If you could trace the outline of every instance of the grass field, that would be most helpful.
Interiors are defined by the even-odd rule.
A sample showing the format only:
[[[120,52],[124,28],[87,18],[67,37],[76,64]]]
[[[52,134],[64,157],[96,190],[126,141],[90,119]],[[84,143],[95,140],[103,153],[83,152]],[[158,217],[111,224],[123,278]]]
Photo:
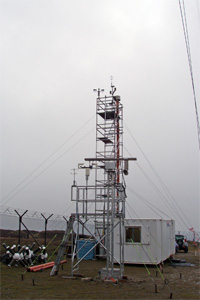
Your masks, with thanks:
[[[199,253],[195,247],[191,244],[188,253],[180,253],[176,254],[175,258],[187,259],[186,261],[196,265],[192,267],[171,267],[169,262],[164,263],[163,273],[159,272],[155,266],[148,268],[149,274],[144,266],[137,266],[131,265],[125,266],[125,274],[128,278],[117,283],[101,281],[98,275],[98,271],[105,266],[106,262],[102,260],[83,261],[80,266],[79,273],[84,275],[84,277],[91,277],[91,281],[83,281],[81,277],[77,277],[73,279],[65,278],[70,275],[70,260],[60,268],[58,276],[50,276],[50,269],[35,273],[26,271],[23,267],[14,267],[11,268],[1,263],[1,299],[170,299],[200,299],[200,268]],[[53,253],[58,243],[56,242],[49,247],[49,253]],[[13,241],[8,239],[6,243],[12,245]],[[156,294],[155,285],[157,286],[157,292]],[[1,245],[5,239],[3,238]]]

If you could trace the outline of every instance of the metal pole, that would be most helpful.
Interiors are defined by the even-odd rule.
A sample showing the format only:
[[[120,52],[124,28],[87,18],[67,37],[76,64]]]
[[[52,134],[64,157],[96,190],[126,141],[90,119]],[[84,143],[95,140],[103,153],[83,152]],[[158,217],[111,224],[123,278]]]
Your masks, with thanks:
[[[18,240],[18,245],[22,244],[21,243],[21,239],[20,241],[21,237],[21,226],[22,218],[23,217],[19,216],[19,227]]]
[[[87,214],[88,210],[87,209],[88,209],[87,205],[88,193],[88,178],[86,175],[86,204],[85,202],[86,206],[86,210],[85,209],[86,213],[86,217],[85,218],[87,222]]]
[[[111,210],[112,208],[111,215],[111,275],[113,278],[113,272],[114,258],[113,260],[114,256],[114,224],[115,208],[115,197],[114,180],[114,172],[112,172],[111,175],[111,179],[112,195],[112,201]]]
[[[74,252],[73,245],[73,231],[72,229],[71,238],[71,275],[73,278],[73,250]]]
[[[119,141],[120,143],[119,128],[119,100],[116,100],[116,113],[117,117],[116,115],[117,121],[117,159],[119,159],[120,155],[120,148]],[[117,184],[119,184],[120,180],[120,174],[119,169],[120,163],[119,165],[119,160],[117,160]],[[119,198],[118,200],[119,194],[117,190],[117,204],[116,202],[117,209],[117,213],[119,213]]]
[[[121,225],[121,218],[120,216],[119,231],[119,237],[120,241],[119,245],[120,249],[120,275],[122,278],[122,235],[121,228],[122,230]]]
[[[27,209],[21,216],[17,211],[17,210],[14,211],[18,214],[19,218],[19,230],[18,239],[18,243],[20,246],[21,238],[21,228],[22,218],[28,211]]]
[[[64,215],[63,217],[64,219],[67,223],[68,225],[68,221],[66,217]]]
[[[107,270],[107,276],[109,276],[110,257],[110,220],[109,216],[110,212],[110,197],[109,193],[110,189],[110,174],[108,171],[108,182],[107,199],[107,224],[106,228],[107,230],[106,235],[107,233],[106,240],[107,256],[107,262],[106,266]]]
[[[41,213],[42,216],[45,220],[45,230],[44,243],[45,248],[46,246],[46,237],[47,227],[47,223],[51,216],[52,218],[53,214],[52,214],[47,218]]]

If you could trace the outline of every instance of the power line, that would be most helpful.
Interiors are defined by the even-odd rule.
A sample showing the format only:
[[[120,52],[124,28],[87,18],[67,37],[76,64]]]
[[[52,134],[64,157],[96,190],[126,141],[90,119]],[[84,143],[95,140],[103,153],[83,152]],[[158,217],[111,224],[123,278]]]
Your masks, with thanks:
[[[197,10],[198,18],[199,20],[198,19],[199,23],[199,29],[200,27],[200,13],[199,0],[196,0],[197,6]]]
[[[199,122],[198,109],[197,105],[195,88],[193,72],[191,55],[189,39],[189,36],[187,23],[186,12],[185,7],[184,0],[182,0],[182,4],[183,3],[181,6],[181,0],[179,0],[179,4],[181,16],[182,23],[185,40],[186,47],[188,59],[189,66],[191,79],[193,92],[194,101],[196,117],[197,127],[198,138],[199,146],[199,151],[200,149],[200,126]],[[183,5],[183,10],[182,8]]]

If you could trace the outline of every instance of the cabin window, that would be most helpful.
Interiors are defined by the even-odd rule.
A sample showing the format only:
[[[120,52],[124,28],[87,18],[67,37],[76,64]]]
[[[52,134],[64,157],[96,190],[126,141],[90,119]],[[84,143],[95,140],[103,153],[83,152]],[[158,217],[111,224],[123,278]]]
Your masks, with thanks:
[[[126,242],[142,243],[141,242],[141,227],[126,227]]]

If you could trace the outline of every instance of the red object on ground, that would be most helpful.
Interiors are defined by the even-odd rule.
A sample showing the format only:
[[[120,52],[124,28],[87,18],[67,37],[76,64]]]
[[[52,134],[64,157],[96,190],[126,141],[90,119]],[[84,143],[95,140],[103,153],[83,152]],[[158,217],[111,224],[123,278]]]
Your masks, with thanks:
[[[50,268],[54,266],[55,262],[50,262],[48,263],[42,264],[31,267],[29,267],[28,271],[32,272],[36,272],[41,270]],[[59,263],[62,264],[68,261],[66,260],[64,260]]]

